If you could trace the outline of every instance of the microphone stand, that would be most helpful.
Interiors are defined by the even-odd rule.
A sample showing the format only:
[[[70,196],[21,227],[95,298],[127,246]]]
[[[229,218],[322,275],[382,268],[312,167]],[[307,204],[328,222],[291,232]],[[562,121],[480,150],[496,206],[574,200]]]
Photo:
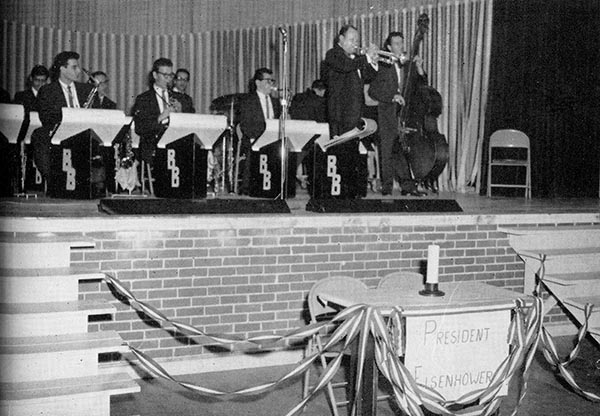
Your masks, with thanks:
[[[285,200],[287,196],[287,186],[286,179],[288,163],[287,156],[287,147],[285,127],[288,111],[288,99],[287,95],[288,87],[288,44],[287,31],[284,27],[279,27],[279,30],[282,35],[283,49],[283,73],[281,86],[283,97],[281,100],[282,111],[279,120],[279,137],[281,145],[281,175],[279,199]]]

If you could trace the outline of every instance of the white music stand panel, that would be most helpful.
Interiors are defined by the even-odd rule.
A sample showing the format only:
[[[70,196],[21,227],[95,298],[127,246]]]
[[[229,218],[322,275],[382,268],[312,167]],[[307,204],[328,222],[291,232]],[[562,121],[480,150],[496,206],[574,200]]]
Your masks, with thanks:
[[[0,132],[5,135],[11,144],[16,144],[19,133],[23,123],[25,114],[23,105],[17,104],[0,104]]]
[[[306,144],[309,141],[316,135],[329,139],[329,127],[327,123],[318,123],[314,121],[304,120],[287,120],[285,126],[285,134],[288,140],[288,144],[292,152],[300,152]],[[267,120],[265,132],[253,143],[252,150],[257,151],[263,147],[279,140],[279,120]]]
[[[159,141],[157,146],[164,149],[168,144],[193,133],[203,149],[212,149],[215,142],[227,127],[227,118],[223,115],[216,115],[185,113],[171,113],[170,116],[169,126]]]
[[[29,114],[30,122],[24,139],[26,144],[30,144],[31,142],[31,136],[34,130],[43,126],[39,117],[39,113],[35,111],[31,111]]]
[[[72,108],[62,107],[62,121],[52,139],[52,144],[58,145],[64,140],[88,129],[92,129],[102,142],[104,146],[110,147],[114,139],[122,127],[127,124],[126,117],[123,111],[119,110],[93,109]]]

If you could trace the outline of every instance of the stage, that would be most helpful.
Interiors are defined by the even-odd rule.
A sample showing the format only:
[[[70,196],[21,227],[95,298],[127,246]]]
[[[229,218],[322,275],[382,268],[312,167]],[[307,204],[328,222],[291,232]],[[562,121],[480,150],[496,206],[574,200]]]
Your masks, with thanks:
[[[458,212],[387,212],[335,213],[307,211],[308,195],[300,188],[297,197],[283,201],[289,212],[255,214],[241,211],[238,207],[257,202],[247,197],[217,196],[237,211],[228,214],[212,213],[200,215],[160,213],[152,215],[110,215],[99,210],[100,200],[65,200],[42,198],[5,198],[0,201],[1,234],[6,238],[52,233],[89,242],[90,247],[71,249],[72,268],[101,271],[117,278],[139,299],[149,302],[167,315],[211,333],[232,333],[249,336],[285,331],[306,324],[306,296],[314,282],[328,276],[345,275],[360,279],[373,288],[384,275],[401,270],[424,272],[428,244],[440,244],[440,282],[481,281],[522,292],[525,266],[509,244],[505,229],[523,227],[600,226],[600,204],[598,199],[528,200],[521,198],[489,198],[473,194],[444,193],[419,198],[431,204],[437,200],[455,201],[460,208]],[[113,320],[98,320],[89,322],[90,331],[108,329],[117,330],[122,338],[160,361],[176,374],[267,365],[274,359],[278,364],[296,362],[300,351],[284,351],[264,357],[238,352],[226,353],[203,338],[185,339],[157,327],[114,298],[105,283],[98,280],[79,284],[80,299],[106,299],[118,308]],[[409,206],[414,198],[397,196],[385,198],[400,206]],[[557,310],[548,317],[559,325],[568,321],[563,312]],[[386,203],[370,192],[365,200]]]
[[[527,200],[523,198],[505,197],[494,197],[490,198],[473,193],[461,193],[443,192],[437,195],[433,194],[418,198],[407,196],[400,196],[399,191],[395,190],[394,195],[382,197],[378,194],[370,192],[364,200],[396,201],[455,200],[462,209],[462,215],[500,215],[511,214],[515,215],[538,214],[565,214],[600,213],[600,200],[584,198],[536,199]],[[47,198],[40,194],[31,193],[28,198],[22,197],[0,198],[0,217],[92,217],[109,215],[98,209],[100,199],[86,200],[80,200]],[[306,191],[298,187],[296,197],[285,200],[291,216],[304,215],[311,216],[323,214],[305,210],[310,198]],[[256,201],[257,199],[233,194],[213,195],[208,194],[206,200],[214,199],[219,200],[238,201],[241,206],[246,201]],[[138,195],[129,196],[123,195],[109,196],[105,199],[136,200],[155,199]],[[403,216],[410,212],[402,212]]]

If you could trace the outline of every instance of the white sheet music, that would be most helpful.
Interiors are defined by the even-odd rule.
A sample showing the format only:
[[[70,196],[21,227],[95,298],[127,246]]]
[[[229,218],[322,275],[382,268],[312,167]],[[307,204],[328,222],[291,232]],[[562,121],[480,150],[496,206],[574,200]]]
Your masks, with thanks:
[[[10,144],[16,144],[19,132],[23,123],[25,113],[23,105],[17,104],[0,104],[0,131],[8,140]]]
[[[170,116],[169,126],[158,143],[158,148],[165,148],[168,144],[191,134],[195,134],[197,142],[205,149],[212,149],[214,143],[227,127],[227,117],[223,115],[196,114],[190,113],[171,113]]]
[[[111,146],[115,137],[120,130],[127,122],[127,118],[122,110],[91,109],[73,108],[62,107],[62,121],[52,139],[52,144],[58,145],[64,140],[88,129],[92,129],[101,140],[104,146]]]
[[[324,152],[328,149],[337,145],[353,140],[358,140],[362,138],[366,137],[374,133],[377,129],[377,124],[374,120],[366,118],[362,118],[364,124],[362,128],[355,128],[345,133],[340,136],[336,136],[329,141],[329,137],[321,137],[316,140],[316,142],[321,148]],[[361,147],[364,149],[364,146]]]
[[[285,134],[288,140],[288,144],[292,152],[300,152],[307,142],[317,134],[326,140],[329,140],[329,127],[327,123],[318,123],[314,121],[302,120],[286,120],[285,127]],[[279,120],[267,120],[266,130],[254,143],[252,147],[253,151],[258,151],[263,147],[279,140]]]

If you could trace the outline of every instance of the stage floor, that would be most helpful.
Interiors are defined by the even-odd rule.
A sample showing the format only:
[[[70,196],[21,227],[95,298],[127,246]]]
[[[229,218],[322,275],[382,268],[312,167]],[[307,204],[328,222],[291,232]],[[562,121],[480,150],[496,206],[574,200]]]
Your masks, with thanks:
[[[416,199],[420,200],[429,199],[446,199],[455,200],[463,210],[462,214],[475,215],[525,214],[572,213],[600,213],[600,200],[596,198],[534,199],[528,200],[517,197],[494,197],[490,198],[473,193],[455,193],[443,192],[437,195],[433,194],[417,198],[405,196],[400,196],[398,191],[394,191],[397,195],[383,197],[379,194],[370,192],[365,199],[399,200]],[[87,217],[108,216],[99,210],[99,199],[91,200],[72,200],[47,198],[42,195],[35,197],[18,197],[0,198],[0,216],[9,217]],[[295,198],[288,198],[286,202],[292,215],[321,215],[323,214],[307,211],[306,206],[310,198],[305,189],[298,189]],[[255,198],[228,194],[224,195],[210,196],[206,198],[237,200],[242,204],[244,200],[251,200]],[[119,198],[146,198],[139,196],[129,197],[115,196]],[[398,212],[397,215],[415,214]]]

